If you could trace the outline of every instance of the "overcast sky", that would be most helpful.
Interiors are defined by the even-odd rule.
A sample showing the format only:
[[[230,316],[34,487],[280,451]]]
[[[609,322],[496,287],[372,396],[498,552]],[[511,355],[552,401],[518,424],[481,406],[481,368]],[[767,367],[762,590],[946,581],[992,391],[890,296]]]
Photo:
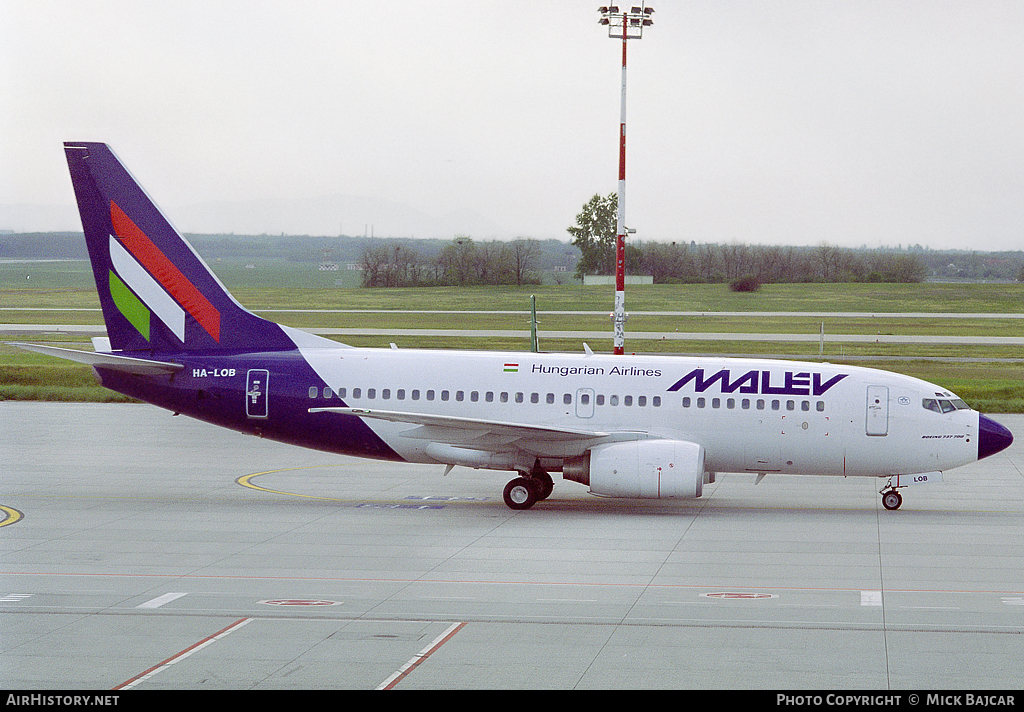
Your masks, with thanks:
[[[486,2],[480,0],[282,1],[0,0],[0,204],[74,205],[61,144],[63,140],[106,141],[177,225],[186,232],[210,232],[214,226],[189,206],[227,201],[300,201],[326,196],[361,196],[406,205],[431,216],[474,213],[494,228],[473,238],[569,238],[565,230],[591,195],[616,191],[621,43],[608,38],[593,0]],[[642,40],[629,42],[627,222],[642,240],[860,246],[921,244],[934,248],[1024,249],[1024,3],[1019,0],[661,0]],[[362,215],[332,215],[322,233],[362,233]],[[34,222],[0,227],[33,230],[77,227]],[[267,231],[305,232],[298,218],[294,226],[267,225]]]

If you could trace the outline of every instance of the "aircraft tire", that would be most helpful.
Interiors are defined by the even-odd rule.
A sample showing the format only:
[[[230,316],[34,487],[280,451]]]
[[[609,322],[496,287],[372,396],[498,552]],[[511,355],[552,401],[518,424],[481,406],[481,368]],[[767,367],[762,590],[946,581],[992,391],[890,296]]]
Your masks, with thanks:
[[[890,490],[882,494],[882,503],[884,508],[891,511],[898,510],[902,504],[902,496],[895,490]]]
[[[536,497],[538,501],[547,499],[552,493],[554,485],[552,478],[547,472],[542,471],[532,476],[532,480],[537,493]]]
[[[508,482],[504,489],[503,498],[506,505],[513,510],[523,510],[528,509],[534,505],[538,498],[537,490],[529,478],[519,477]]]

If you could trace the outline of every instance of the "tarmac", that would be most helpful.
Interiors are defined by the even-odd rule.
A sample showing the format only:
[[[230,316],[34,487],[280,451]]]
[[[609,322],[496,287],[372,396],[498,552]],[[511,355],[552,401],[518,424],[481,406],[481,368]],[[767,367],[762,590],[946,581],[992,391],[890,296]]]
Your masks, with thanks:
[[[992,416],[1018,435],[1018,443],[987,460],[946,473],[941,483],[905,488],[902,510],[884,511],[875,479],[769,476],[755,487],[753,475],[724,474],[697,501],[615,500],[591,497],[579,484],[557,480],[552,498],[527,511],[510,511],[501,500],[507,473],[367,461],[304,450],[227,431],[146,405],[0,403],[0,688],[9,690],[240,689],[542,689],[1019,690],[1024,661],[1024,416]]]

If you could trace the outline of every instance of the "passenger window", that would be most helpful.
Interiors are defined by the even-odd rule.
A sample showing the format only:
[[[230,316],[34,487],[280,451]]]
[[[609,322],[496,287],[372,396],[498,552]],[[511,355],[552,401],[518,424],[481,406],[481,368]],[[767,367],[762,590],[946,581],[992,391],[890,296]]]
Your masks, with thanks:
[[[376,389],[371,388],[367,390],[367,398],[370,399],[374,399],[376,396]]]
[[[632,406],[633,404],[633,398],[631,395],[628,395],[624,396],[623,401],[624,406]]]
[[[343,387],[338,389],[338,396],[343,399],[346,398],[346,394],[347,392],[346,388]]]
[[[382,399],[386,399],[384,400],[390,399],[391,393],[390,389],[383,389],[382,392]]]
[[[412,400],[419,400],[420,398],[420,392],[418,389],[414,389],[411,393]]]
[[[406,391],[403,389],[398,389],[396,393],[396,396],[398,400],[404,400],[406,396]]]
[[[599,406],[603,406],[605,403],[605,396],[602,394],[600,394],[596,396],[596,405]]]
[[[706,401],[704,397],[699,397],[697,400],[697,407],[700,408],[705,408]]]
[[[590,397],[588,393],[584,393],[580,395],[580,402],[584,405],[588,405],[590,401]],[[566,398],[570,397],[567,393]]]
[[[741,408],[745,410],[749,409],[751,404],[750,399],[745,398],[741,400]]]
[[[433,390],[427,390],[426,395],[426,400],[429,401],[433,401],[435,398],[435,391]]]
[[[645,396],[638,396],[637,401],[637,405],[640,407],[645,407],[646,405],[647,397]]]
[[[661,405],[661,397],[659,396],[654,396],[652,399],[652,406],[655,407],[660,407]]]
[[[535,404],[539,403],[539,393],[535,392],[533,392],[530,396],[530,403]]]
[[[555,400],[555,397],[553,393],[547,393],[546,396],[546,403],[549,404],[554,404]]]
[[[572,398],[571,394],[563,394],[563,404],[568,405],[572,404]],[[581,396],[589,401],[589,397],[586,393]]]
[[[691,398],[689,397],[684,397],[682,401],[682,406],[685,408],[690,408],[691,406]]]
[[[825,410],[825,402],[823,401],[818,401],[816,404],[816,408],[818,412],[824,412]]]
[[[804,411],[809,411],[810,409],[810,405],[809,401],[802,401],[801,404],[801,410]]]
[[[771,404],[772,411],[776,411],[780,410],[781,406],[781,402],[778,400],[773,400]]]
[[[500,395],[500,402],[503,403],[507,403],[508,401],[509,396],[508,392],[501,392]]]
[[[619,403],[619,399],[618,395],[613,395],[609,396],[609,405],[612,406],[617,406]]]
[[[464,392],[460,390],[456,392],[456,401],[461,403],[464,399]]]
[[[493,402],[494,398],[494,393],[492,392],[486,392],[485,397],[485,402],[489,403]]]
[[[450,397],[450,392],[446,390],[442,390],[440,396],[441,401],[448,401]]]
[[[757,399],[756,404],[756,409],[759,410],[764,410],[765,408],[765,401],[762,399]]]
[[[736,405],[735,399],[732,398],[728,398],[726,402],[726,407],[729,409],[735,409],[735,403]]]
[[[361,398],[361,388],[353,388],[352,395],[352,397],[356,399]]]
[[[712,399],[712,408],[716,409],[720,408],[721,402],[720,398],[716,398],[718,397]]]
[[[319,392],[319,388],[316,386],[310,386],[308,392],[309,398],[314,399],[316,398]]]
[[[524,393],[522,392],[516,392],[515,397],[515,402],[518,403],[523,403],[524,401]]]

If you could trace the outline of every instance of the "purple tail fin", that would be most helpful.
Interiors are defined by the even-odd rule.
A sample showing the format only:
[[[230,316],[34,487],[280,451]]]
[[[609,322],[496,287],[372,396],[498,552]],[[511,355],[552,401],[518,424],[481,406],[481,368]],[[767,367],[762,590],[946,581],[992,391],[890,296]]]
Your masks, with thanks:
[[[231,350],[276,350],[296,347],[280,326],[246,311],[231,295],[190,245],[182,238],[105,143],[66,142],[65,149],[111,347],[116,350],[162,353]]]

